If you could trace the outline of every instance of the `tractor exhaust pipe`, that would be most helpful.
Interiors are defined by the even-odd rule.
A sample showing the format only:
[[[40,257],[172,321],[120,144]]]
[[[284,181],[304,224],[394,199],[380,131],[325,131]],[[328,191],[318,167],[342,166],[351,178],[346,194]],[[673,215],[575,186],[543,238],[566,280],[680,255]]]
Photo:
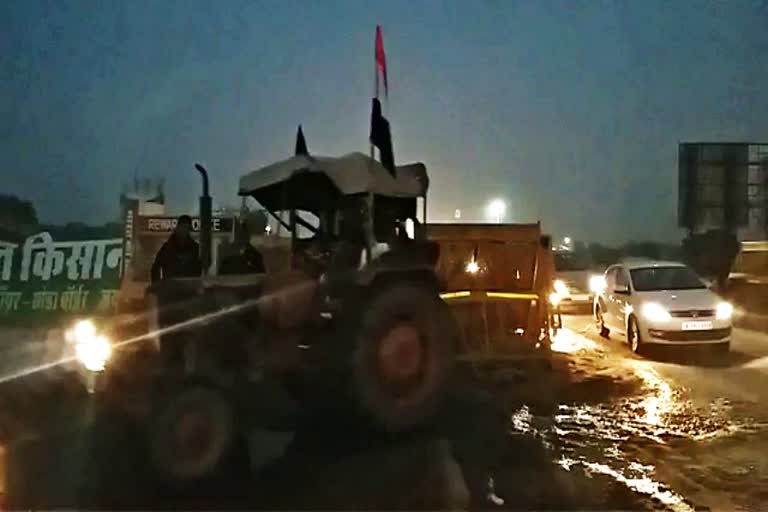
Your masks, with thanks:
[[[207,170],[201,164],[195,164],[196,170],[201,174],[202,180],[202,194],[199,200],[200,234],[200,258],[203,270],[203,275],[207,275],[211,263],[212,215],[212,199],[209,193],[209,182]]]

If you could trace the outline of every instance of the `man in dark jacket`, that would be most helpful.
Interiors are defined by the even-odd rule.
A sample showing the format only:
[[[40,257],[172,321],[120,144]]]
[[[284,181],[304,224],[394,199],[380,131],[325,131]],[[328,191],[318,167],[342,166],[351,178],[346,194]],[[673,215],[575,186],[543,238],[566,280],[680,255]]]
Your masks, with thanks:
[[[178,220],[176,227],[173,233],[163,245],[157,254],[151,269],[151,278],[153,283],[162,280],[178,277],[199,277],[202,269],[199,253],[199,246],[190,235],[192,222],[188,215],[181,215]]]
[[[158,302],[158,323],[161,328],[169,328],[194,318],[196,312],[189,299],[195,293],[185,284],[169,282],[172,278],[200,277],[202,268],[199,253],[199,246],[190,235],[192,222],[188,214],[179,217],[174,231],[158,252],[151,269],[152,287]],[[161,335],[160,349],[167,364],[173,365],[182,363],[185,338],[184,332],[169,331]]]

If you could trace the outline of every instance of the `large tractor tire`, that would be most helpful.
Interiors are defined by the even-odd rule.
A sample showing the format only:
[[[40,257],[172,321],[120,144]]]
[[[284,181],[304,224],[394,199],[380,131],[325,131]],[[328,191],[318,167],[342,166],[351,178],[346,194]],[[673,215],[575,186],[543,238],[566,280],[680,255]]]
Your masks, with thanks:
[[[202,382],[193,382],[177,388],[159,392],[162,397],[155,406],[150,422],[148,431],[151,461],[155,472],[166,481],[179,485],[189,484],[214,477],[239,457],[248,455],[236,453],[239,435],[235,407],[231,400],[218,388]]]
[[[453,320],[447,307],[430,288],[404,284],[390,286],[375,295],[366,305],[355,341],[353,365],[354,391],[363,411],[379,425],[389,431],[397,431],[425,423],[436,411],[445,393],[448,379],[453,364],[456,333]]]

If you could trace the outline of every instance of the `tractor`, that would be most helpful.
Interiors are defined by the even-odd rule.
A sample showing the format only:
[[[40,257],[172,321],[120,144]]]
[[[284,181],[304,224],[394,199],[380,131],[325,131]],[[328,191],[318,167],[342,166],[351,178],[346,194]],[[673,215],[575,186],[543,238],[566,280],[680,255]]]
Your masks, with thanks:
[[[380,431],[397,432],[427,425],[438,410],[450,378],[458,336],[449,308],[440,297],[442,287],[434,269],[440,252],[437,244],[426,239],[425,221],[428,178],[424,164],[399,165],[392,172],[361,152],[337,158],[297,155],[240,177],[239,195],[255,199],[269,214],[277,229],[256,238],[266,266],[265,273],[230,275],[211,263],[211,205],[206,168],[196,166],[204,181],[200,204],[200,247],[203,276],[160,281],[148,287],[147,312],[154,355],[134,382],[126,381],[120,355],[126,340],[112,339],[112,350],[102,350],[105,367],[97,372],[101,383],[91,387],[112,406],[129,404],[146,431],[153,471],[176,484],[192,484],[215,474],[244,451],[242,439],[253,425],[288,428],[257,413],[260,397],[283,397],[291,406],[282,410],[350,416]],[[105,337],[89,331],[87,336],[102,343]]]

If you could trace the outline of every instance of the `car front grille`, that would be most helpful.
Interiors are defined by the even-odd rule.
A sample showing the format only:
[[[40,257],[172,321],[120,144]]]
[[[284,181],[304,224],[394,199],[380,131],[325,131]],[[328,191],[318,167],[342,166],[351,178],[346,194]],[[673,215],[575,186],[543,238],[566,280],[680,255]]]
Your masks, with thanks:
[[[649,333],[655,338],[671,341],[691,342],[698,341],[708,341],[719,340],[730,336],[731,332],[731,327],[726,328],[696,331],[674,331],[652,330]]]
[[[697,310],[684,310],[670,311],[670,315],[675,318],[699,318],[714,317],[716,313],[714,309],[699,309]]]

